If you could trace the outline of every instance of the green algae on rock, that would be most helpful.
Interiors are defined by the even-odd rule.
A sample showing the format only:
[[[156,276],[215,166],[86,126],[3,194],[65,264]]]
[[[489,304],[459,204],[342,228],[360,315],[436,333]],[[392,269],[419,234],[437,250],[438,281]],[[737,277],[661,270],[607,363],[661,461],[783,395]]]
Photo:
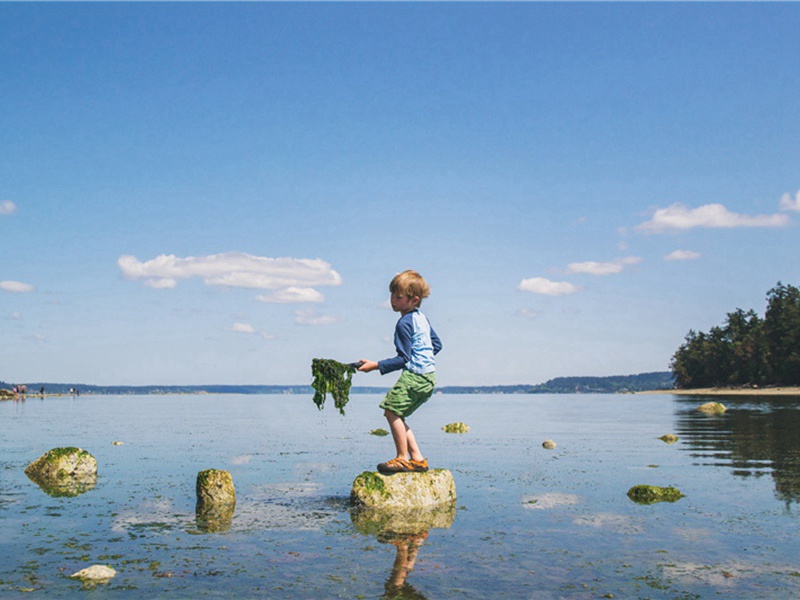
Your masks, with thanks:
[[[344,408],[349,400],[349,394],[352,382],[352,376],[357,370],[354,365],[341,363],[331,359],[324,359],[314,358],[312,362],[312,374],[314,378],[311,385],[315,392],[313,399],[319,410],[323,409],[327,393],[330,393],[334,400],[335,406],[341,414],[345,415]]]
[[[686,497],[679,490],[673,487],[661,487],[657,486],[640,484],[628,489],[627,496],[633,501],[640,504],[651,504],[661,502],[675,502],[684,497]]]
[[[390,432],[382,428],[378,428],[373,430],[372,431],[371,429],[370,434],[376,436],[388,436]]]
[[[54,497],[74,497],[93,489],[97,481],[97,461],[90,453],[80,448],[72,447],[61,447],[52,449],[28,465],[24,473],[47,494]]]
[[[725,412],[727,408],[724,404],[717,402],[708,402],[697,407],[698,411],[711,414],[721,414]]]
[[[668,444],[673,444],[677,442],[679,438],[676,435],[672,434],[665,434],[658,438],[659,439],[664,442]]]
[[[470,430],[469,426],[462,422],[456,422],[445,425],[441,429],[447,433],[466,433]]]

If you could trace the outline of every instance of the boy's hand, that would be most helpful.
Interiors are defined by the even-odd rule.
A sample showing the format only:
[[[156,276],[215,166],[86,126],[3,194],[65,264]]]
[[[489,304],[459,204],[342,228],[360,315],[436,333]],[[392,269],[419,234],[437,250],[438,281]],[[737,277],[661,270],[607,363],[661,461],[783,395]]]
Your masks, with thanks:
[[[369,372],[378,369],[378,364],[377,362],[364,359],[361,359],[362,365],[358,369],[359,372]]]

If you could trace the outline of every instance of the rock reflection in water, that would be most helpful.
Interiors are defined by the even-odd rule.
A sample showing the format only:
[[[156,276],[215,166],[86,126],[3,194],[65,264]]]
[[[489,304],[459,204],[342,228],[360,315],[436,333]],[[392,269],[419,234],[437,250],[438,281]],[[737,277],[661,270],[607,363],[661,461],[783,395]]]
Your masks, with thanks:
[[[682,443],[681,449],[690,452],[705,464],[730,467],[735,475],[742,477],[758,476],[769,474],[774,479],[776,496],[787,504],[800,502],[800,437],[797,433],[800,429],[800,397],[773,397],[769,396],[744,398],[731,396],[721,399],[729,409],[724,415],[708,416],[693,410],[699,398],[681,398],[682,411],[677,414],[678,428]]]
[[[429,529],[446,529],[452,526],[455,518],[455,503],[451,502],[430,507],[407,510],[398,509],[392,510],[384,510],[360,508],[351,510],[351,519],[356,530],[367,535],[374,535],[378,542],[396,546],[395,558],[388,578],[385,583],[384,599],[425,599],[424,595],[418,591],[406,581],[408,574],[414,569],[420,549],[427,537]]]
[[[201,506],[198,504],[196,508],[196,521],[197,529],[203,533],[222,533],[230,530],[235,510],[235,505],[225,505],[206,507]]]
[[[26,472],[27,477],[43,490],[48,495],[52,497],[76,497],[91,490],[96,486],[97,480],[96,475],[89,475],[82,477],[76,477],[64,479],[51,479]]]

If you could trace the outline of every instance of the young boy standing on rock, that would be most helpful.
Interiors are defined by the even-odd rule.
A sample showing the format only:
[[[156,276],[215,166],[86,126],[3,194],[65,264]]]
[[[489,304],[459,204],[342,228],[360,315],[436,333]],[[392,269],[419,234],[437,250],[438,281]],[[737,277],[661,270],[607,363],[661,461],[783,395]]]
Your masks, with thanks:
[[[358,371],[369,372],[377,369],[383,374],[402,369],[402,374],[380,404],[390,427],[396,449],[396,457],[377,466],[381,473],[409,472],[426,472],[429,464],[422,454],[412,431],[404,421],[432,396],[435,385],[435,356],[442,348],[441,342],[428,320],[419,310],[422,299],[429,296],[430,288],[422,276],[414,270],[407,270],[395,276],[389,286],[391,308],[402,314],[395,327],[394,341],[398,356],[379,361],[364,360]]]

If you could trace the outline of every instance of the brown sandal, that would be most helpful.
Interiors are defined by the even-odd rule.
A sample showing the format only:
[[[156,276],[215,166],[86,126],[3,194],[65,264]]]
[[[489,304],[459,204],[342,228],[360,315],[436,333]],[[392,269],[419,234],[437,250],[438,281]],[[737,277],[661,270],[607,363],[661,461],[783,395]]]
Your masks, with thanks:
[[[415,470],[408,460],[399,458],[394,458],[384,463],[378,463],[378,472],[385,473],[413,472]]]

